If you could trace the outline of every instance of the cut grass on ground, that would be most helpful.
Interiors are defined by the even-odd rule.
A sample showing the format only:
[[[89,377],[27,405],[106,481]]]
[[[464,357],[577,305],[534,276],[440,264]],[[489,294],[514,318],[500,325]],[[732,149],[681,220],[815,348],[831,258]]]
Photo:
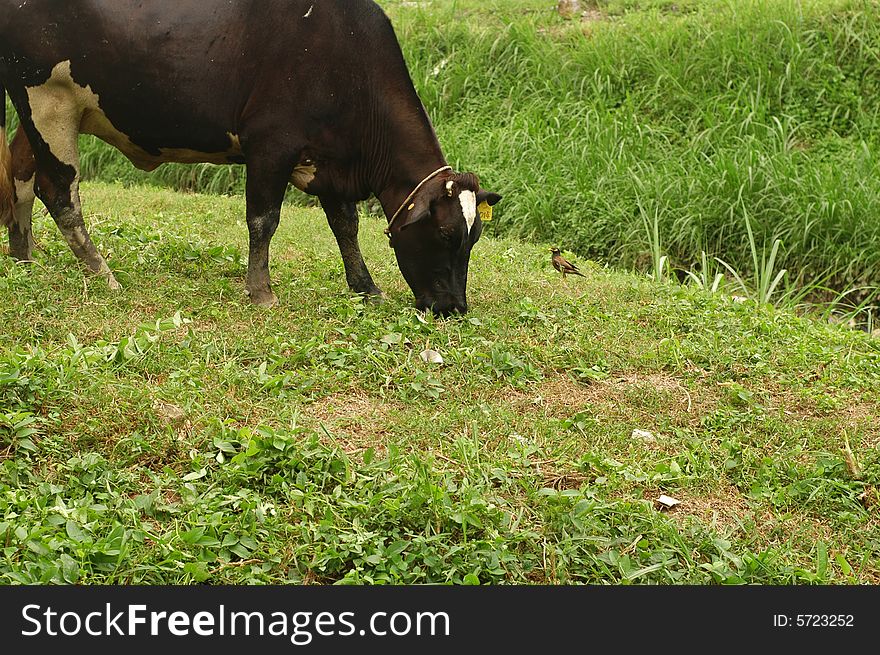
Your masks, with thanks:
[[[287,207],[271,253],[279,308],[265,312],[246,303],[243,292],[245,240],[242,200],[88,183],[82,195],[93,234],[126,289],[113,295],[101,279],[85,278],[51,221],[37,213],[38,262],[27,267],[0,258],[0,583],[216,583],[879,583],[880,557],[880,340],[729,297],[622,274],[579,260],[587,278],[560,280],[544,247],[485,238],[473,253],[468,317],[442,321],[416,314],[376,217],[364,217],[361,237],[369,266],[389,297],[384,305],[366,305],[347,291],[337,249],[320,211]],[[426,346],[441,352],[445,365],[426,365],[418,355]],[[668,512],[654,502],[662,492],[683,502]]]

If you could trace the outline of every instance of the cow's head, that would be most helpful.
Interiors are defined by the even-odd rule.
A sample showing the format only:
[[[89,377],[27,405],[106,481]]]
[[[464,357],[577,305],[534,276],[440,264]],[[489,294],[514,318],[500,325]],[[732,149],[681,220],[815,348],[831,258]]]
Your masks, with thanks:
[[[483,227],[479,207],[484,202],[491,207],[501,200],[501,196],[481,189],[477,177],[468,173],[456,174],[450,173],[431,180],[421,188],[407,206],[393,227],[390,236],[401,272],[415,295],[417,308],[445,316],[455,313],[465,313],[468,308],[466,292],[469,258],[474,245],[480,237]]]

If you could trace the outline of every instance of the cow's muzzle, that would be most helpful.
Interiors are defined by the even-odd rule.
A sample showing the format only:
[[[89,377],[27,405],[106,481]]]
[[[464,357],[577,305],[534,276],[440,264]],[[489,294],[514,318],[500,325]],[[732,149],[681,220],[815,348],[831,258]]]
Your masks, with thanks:
[[[444,317],[448,317],[456,314],[461,315],[465,314],[468,310],[468,305],[465,299],[446,298],[444,299],[422,299],[416,302],[417,308],[422,311],[429,311],[434,314]]]

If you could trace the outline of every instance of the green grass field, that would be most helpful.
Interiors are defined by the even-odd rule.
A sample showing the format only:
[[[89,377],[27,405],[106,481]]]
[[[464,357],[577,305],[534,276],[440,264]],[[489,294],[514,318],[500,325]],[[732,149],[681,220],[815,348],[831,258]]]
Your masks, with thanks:
[[[22,266],[0,257],[0,583],[862,583],[880,583],[880,339],[722,294],[619,272],[576,257],[587,277],[562,281],[550,266],[546,245],[486,237],[473,253],[469,293],[472,313],[445,322],[416,314],[376,217],[363,218],[364,256],[389,299],[376,307],[348,293],[337,248],[319,210],[287,206],[271,258],[279,307],[270,311],[250,307],[243,295],[246,237],[243,199],[92,183],[83,188],[83,203],[93,235],[126,289],[113,295],[103,280],[85,277],[50,220],[37,213],[38,263]],[[442,353],[444,365],[428,365],[418,356],[427,347]],[[654,502],[663,493],[682,502],[669,511]]]

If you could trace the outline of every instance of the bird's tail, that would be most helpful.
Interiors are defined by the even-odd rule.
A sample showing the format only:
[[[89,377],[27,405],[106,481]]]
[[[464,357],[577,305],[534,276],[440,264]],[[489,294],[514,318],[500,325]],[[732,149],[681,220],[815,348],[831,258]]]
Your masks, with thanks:
[[[11,152],[7,141],[6,130],[6,99],[5,88],[0,84],[0,122],[0,226],[7,226],[12,221],[15,199]]]

